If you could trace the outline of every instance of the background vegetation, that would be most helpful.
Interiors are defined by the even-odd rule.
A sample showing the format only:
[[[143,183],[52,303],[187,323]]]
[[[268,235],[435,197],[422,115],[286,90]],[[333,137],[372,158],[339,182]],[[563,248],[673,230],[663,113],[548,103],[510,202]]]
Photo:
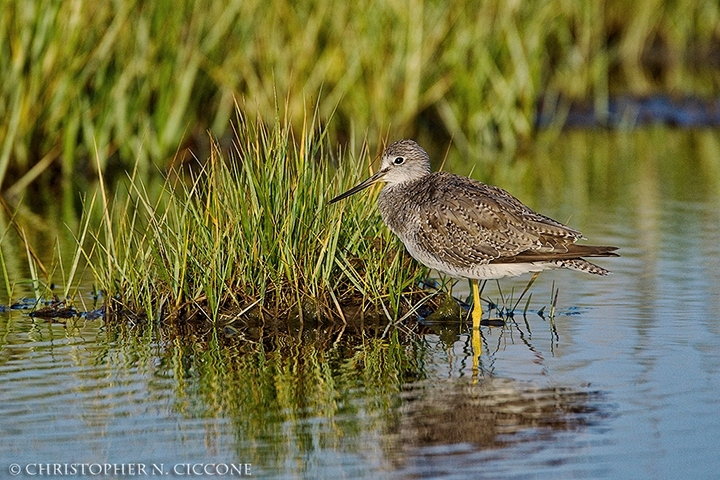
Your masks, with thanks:
[[[320,119],[335,115],[329,133],[339,144],[367,137],[373,147],[384,137],[415,136],[445,146],[450,136],[462,153],[479,160],[501,149],[506,163],[534,132],[534,114],[539,98],[563,110],[557,99],[592,98],[601,116],[607,97],[615,90],[644,94],[659,88],[666,92],[716,95],[720,81],[717,71],[697,71],[698,65],[716,64],[720,47],[720,4],[711,1],[609,0],[482,1],[360,0],[356,2],[261,0],[122,0],[102,2],[83,0],[8,0],[0,5],[0,187],[8,197],[19,194],[45,171],[45,183],[70,179],[97,169],[138,167],[140,175],[171,163],[177,152],[188,145],[202,157],[209,151],[205,131],[227,138],[236,97],[271,121],[279,104],[287,103],[293,127],[300,129],[304,105],[318,101]]]

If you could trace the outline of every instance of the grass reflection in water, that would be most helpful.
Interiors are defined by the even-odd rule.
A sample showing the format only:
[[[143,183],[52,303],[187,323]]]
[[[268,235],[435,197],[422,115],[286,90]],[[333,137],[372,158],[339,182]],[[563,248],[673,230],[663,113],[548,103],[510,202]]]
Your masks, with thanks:
[[[392,328],[384,339],[384,324],[339,326],[334,323],[306,325],[297,322],[283,328],[272,324],[264,334],[260,328],[222,332],[216,329],[199,330],[185,325],[168,326],[153,333],[157,340],[149,343],[145,327],[128,327],[128,322],[115,322],[113,340],[137,363],[156,365],[153,375],[173,379],[173,408],[188,419],[205,419],[209,442],[219,436],[211,419],[224,420],[232,425],[237,457],[261,466],[265,472],[286,470],[289,461],[302,471],[313,469],[309,459],[328,451],[354,455],[377,455],[386,466],[395,469],[430,447],[463,443],[480,450],[501,448],[518,442],[547,439],[556,432],[579,430],[600,420],[605,415],[599,405],[601,393],[560,387],[541,387],[531,383],[493,377],[487,370],[478,383],[466,378],[438,380],[427,373],[426,365],[432,362],[431,330],[412,333]]]

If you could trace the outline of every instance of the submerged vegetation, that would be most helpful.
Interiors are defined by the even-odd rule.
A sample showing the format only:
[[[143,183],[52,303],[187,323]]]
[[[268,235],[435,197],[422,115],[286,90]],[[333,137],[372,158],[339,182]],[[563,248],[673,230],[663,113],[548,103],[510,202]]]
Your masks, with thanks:
[[[335,117],[331,135],[341,141],[368,138],[373,142],[390,132],[392,137],[411,136],[440,145],[450,138],[464,154],[480,160],[501,149],[508,163],[522,141],[533,134],[535,108],[540,99],[562,111],[564,99],[593,99],[600,116],[612,91],[645,95],[657,89],[680,94],[717,95],[717,70],[697,71],[697,66],[711,66],[719,45],[720,7],[716,2],[643,0],[509,2],[501,0],[451,2],[310,0],[301,2],[246,0],[177,0],[97,2],[89,1],[7,0],[0,7],[0,131],[0,188],[8,194],[19,194],[45,171],[47,182],[54,182],[58,172],[67,183],[77,175],[100,168],[104,173],[137,167],[139,175],[154,170],[153,164],[167,166],[186,145],[202,156],[208,129],[218,138],[228,137],[235,98],[244,99],[272,123],[278,93],[287,97],[296,133],[302,126],[302,108],[309,97],[317,94],[320,118]]]

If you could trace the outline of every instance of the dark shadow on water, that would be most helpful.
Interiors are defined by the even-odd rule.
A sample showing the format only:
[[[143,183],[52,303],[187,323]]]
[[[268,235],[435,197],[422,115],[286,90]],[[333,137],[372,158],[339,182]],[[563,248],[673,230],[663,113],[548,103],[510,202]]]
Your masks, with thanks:
[[[457,472],[463,472],[464,478],[493,478],[492,462],[498,461],[520,478],[528,478],[532,471],[524,470],[529,455],[548,450],[558,465],[568,461],[559,451],[582,448],[581,433],[588,430],[605,431],[609,421],[615,414],[603,391],[563,386],[540,386],[532,382],[521,382],[506,378],[490,377],[473,384],[459,381],[421,382],[405,386],[399,423],[392,429],[394,452],[391,458],[393,470],[404,477],[443,478],[454,478]],[[512,464],[517,464],[519,468],[513,471]]]
[[[536,127],[545,128],[559,123],[566,128],[585,128],[600,127],[615,128],[622,127],[626,128],[651,124],[659,124],[684,128],[715,127],[720,125],[720,98],[703,98],[695,96],[674,96],[666,94],[642,96],[623,95],[608,99],[603,111],[598,110],[592,101],[571,101],[560,99],[542,99],[537,106]]]
[[[403,402],[399,424],[392,431],[403,450],[408,454],[417,453],[426,448],[462,444],[468,444],[478,449],[503,448],[518,442],[549,440],[558,432],[575,431],[594,426],[599,426],[610,414],[603,391],[557,386],[539,386],[531,382],[520,382],[508,378],[490,377],[474,383],[458,381],[428,381],[406,384],[401,395]]]

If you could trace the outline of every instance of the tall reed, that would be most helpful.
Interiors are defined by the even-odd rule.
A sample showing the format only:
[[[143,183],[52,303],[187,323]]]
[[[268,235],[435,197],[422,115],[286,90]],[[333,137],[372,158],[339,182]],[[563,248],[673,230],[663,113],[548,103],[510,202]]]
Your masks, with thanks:
[[[503,160],[511,163],[512,153],[532,134],[535,103],[540,97],[594,97],[599,112],[613,89],[643,94],[659,88],[678,93],[718,94],[714,72],[699,75],[694,66],[713,58],[720,21],[720,7],[716,2],[643,0],[508,2],[504,0],[446,2],[410,0],[336,2],[331,0],[291,2],[284,0],[126,0],[115,2],[36,0],[6,0],[0,6],[0,189],[18,193],[50,168],[67,178],[96,169],[95,155],[101,168],[138,166],[139,175],[173,159],[180,145],[202,141],[208,128],[219,138],[229,132],[234,97],[248,99],[270,123],[275,113],[276,92],[286,93],[296,131],[302,127],[302,108],[308,96],[320,92],[318,103],[323,119],[336,112],[333,128],[340,138],[380,138],[390,131],[392,136],[451,137],[465,154],[480,159],[501,149],[508,153]]]

